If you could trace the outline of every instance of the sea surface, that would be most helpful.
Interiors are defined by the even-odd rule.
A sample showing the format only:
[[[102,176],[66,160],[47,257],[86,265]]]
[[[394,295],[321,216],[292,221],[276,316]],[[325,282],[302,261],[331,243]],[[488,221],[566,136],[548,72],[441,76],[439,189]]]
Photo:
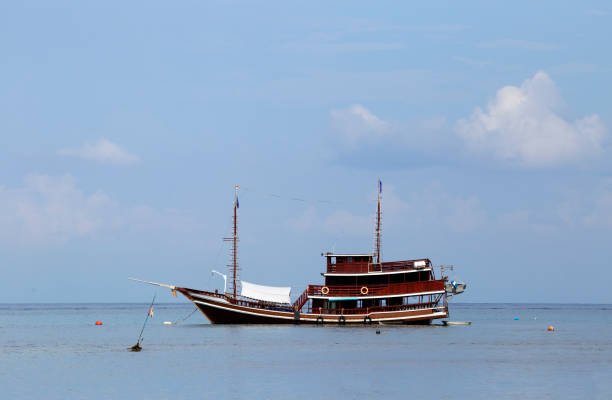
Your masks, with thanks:
[[[451,304],[451,320],[472,321],[471,326],[372,326],[368,327],[312,326],[232,326],[210,325],[199,311],[189,316],[194,308],[191,303],[177,303],[155,305],[155,314],[145,329],[142,353],[133,353],[126,350],[136,342],[148,309],[149,304],[0,304],[0,399],[384,399],[612,399],[612,305],[536,304]],[[172,325],[164,325],[163,321],[179,321]],[[102,321],[103,326],[94,326],[96,320]],[[546,331],[551,324],[555,332]]]

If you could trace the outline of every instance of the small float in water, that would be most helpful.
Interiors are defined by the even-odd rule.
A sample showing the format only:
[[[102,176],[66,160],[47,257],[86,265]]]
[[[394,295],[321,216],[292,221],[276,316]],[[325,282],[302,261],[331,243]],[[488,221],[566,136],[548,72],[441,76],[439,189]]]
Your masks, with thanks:
[[[443,325],[446,326],[456,326],[463,325],[463,326],[467,325],[471,325],[471,321],[442,321]]]

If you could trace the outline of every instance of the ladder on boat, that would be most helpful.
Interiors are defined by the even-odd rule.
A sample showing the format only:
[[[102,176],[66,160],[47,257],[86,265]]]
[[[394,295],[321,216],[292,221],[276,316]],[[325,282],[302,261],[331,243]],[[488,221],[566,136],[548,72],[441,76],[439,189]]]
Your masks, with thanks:
[[[308,294],[308,286],[304,291],[296,300],[293,304],[293,308],[295,311],[299,311],[306,303],[309,299]]]

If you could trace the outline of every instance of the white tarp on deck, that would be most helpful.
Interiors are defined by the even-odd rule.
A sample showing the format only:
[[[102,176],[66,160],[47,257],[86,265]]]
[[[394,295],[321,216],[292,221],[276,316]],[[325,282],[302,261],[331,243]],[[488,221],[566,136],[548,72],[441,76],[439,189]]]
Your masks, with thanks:
[[[265,301],[279,303],[291,303],[290,297],[291,287],[276,287],[264,286],[242,281],[241,282],[241,295],[250,298]]]

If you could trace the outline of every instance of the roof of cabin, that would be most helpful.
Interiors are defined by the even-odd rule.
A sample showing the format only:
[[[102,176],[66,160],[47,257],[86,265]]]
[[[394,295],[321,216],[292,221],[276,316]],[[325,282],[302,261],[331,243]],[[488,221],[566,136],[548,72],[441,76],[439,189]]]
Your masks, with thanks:
[[[321,255],[327,257],[372,257],[375,255],[371,254],[347,254],[329,253],[325,253]]]

